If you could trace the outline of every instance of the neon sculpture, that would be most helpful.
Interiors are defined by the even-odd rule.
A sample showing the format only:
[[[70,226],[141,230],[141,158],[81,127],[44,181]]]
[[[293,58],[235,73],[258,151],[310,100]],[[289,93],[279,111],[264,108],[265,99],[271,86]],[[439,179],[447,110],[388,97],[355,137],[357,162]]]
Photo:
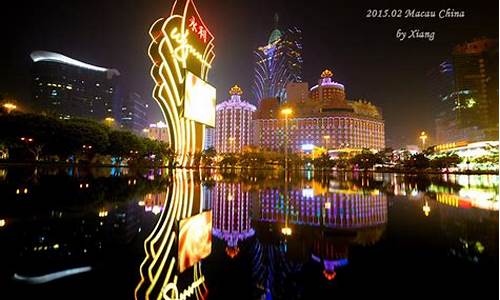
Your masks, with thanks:
[[[206,125],[186,118],[184,114],[184,92],[186,73],[190,72],[206,82],[212,62],[215,57],[214,48],[214,37],[203,22],[192,0],[184,1],[175,1],[171,10],[170,16],[166,18],[161,18],[154,22],[150,29],[149,33],[152,40],[148,50],[150,58],[153,63],[150,73],[155,82],[155,86],[153,90],[153,98],[159,103],[164,119],[168,122],[170,145],[177,155],[178,165],[183,166],[193,166],[194,153],[203,149],[204,135]],[[215,114],[215,103],[213,109]]]
[[[191,283],[186,286],[179,286],[179,274],[176,267],[178,263],[176,245],[178,244],[179,234],[176,222],[202,212],[204,207],[203,194],[195,188],[194,179],[194,171],[185,169],[174,172],[171,185],[166,193],[164,205],[159,218],[153,230],[144,242],[145,257],[140,266],[140,280],[134,291],[134,299],[186,299],[191,296],[204,299],[208,291],[205,285],[205,278],[202,273],[201,262],[197,262],[192,269],[193,277]]]

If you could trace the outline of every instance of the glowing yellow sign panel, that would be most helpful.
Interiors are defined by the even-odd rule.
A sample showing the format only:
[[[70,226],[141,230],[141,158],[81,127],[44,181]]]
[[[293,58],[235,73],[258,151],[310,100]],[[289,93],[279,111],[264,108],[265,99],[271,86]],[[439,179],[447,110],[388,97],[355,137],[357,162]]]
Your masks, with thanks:
[[[216,89],[201,79],[189,72],[187,72],[186,77],[185,88],[184,117],[191,120],[213,127],[215,126],[215,115],[216,93]]]
[[[180,221],[180,225],[178,257],[178,268],[181,273],[188,268],[193,266],[211,253],[212,237],[212,211],[208,211]]]

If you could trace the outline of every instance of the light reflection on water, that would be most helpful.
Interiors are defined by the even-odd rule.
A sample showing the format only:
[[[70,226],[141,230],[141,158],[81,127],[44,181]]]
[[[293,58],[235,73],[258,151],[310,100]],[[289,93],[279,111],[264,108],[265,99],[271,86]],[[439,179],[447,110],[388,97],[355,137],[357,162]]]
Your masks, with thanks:
[[[55,292],[78,288],[76,281],[96,288],[82,291],[82,295],[95,296],[92,291],[104,286],[104,278],[114,278],[106,284],[116,287],[112,295],[122,299],[182,298],[186,296],[211,299],[242,298],[309,299],[327,293],[346,295],[361,282],[368,286],[382,283],[381,278],[385,277],[397,282],[403,278],[420,278],[412,267],[431,264],[441,266],[434,276],[443,276],[455,284],[461,280],[472,286],[480,284],[476,276],[491,271],[498,259],[498,176],[487,175],[477,176],[455,175],[419,176],[395,174],[336,173],[327,175],[292,173],[287,182],[279,172],[231,173],[157,170],[139,173],[118,169],[56,169],[22,170],[10,168],[0,171],[0,193],[6,197],[0,204],[0,245],[0,262],[4,267],[0,272],[0,283],[7,286],[12,293],[43,294],[53,297]],[[207,210],[212,210],[212,244],[209,256],[182,273],[177,268],[178,222]],[[32,278],[91,265],[92,271],[85,275],[72,275],[65,279],[58,279],[43,288],[16,281],[13,274]],[[376,269],[383,277],[367,279],[365,274]],[[469,270],[470,274],[457,275],[453,268]],[[406,282],[399,282],[411,289],[417,286]],[[404,253],[406,258],[391,262]],[[15,191],[29,190],[26,194]]]

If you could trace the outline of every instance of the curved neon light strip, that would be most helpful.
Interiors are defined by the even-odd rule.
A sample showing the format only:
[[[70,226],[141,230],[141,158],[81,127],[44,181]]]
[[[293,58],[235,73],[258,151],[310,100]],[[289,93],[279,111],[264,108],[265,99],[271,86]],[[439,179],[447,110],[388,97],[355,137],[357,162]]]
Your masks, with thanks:
[[[16,272],[13,276],[13,279],[19,281],[25,282],[31,284],[42,284],[46,283],[62,278],[74,275],[91,271],[92,268],[89,266],[85,266],[87,267],[82,267],[69,269],[52,273],[46,274],[41,276],[37,276],[31,277],[19,275]]]
[[[93,65],[76,60],[63,55],[58,53],[46,51],[35,51],[30,54],[31,59],[36,63],[37,62],[44,61],[55,62],[74,66],[95,71],[102,72],[114,72],[117,76],[121,74],[115,69],[110,69]]]
[[[178,278],[175,271],[176,256],[175,246],[175,242],[177,235],[174,229],[174,222],[192,215],[201,212],[203,206],[200,206],[200,211],[193,211],[193,206],[195,193],[194,182],[194,171],[183,170],[175,172],[172,179],[171,198],[169,196],[168,190],[164,204],[164,208],[154,229],[144,242],[145,257],[140,266],[140,280],[134,292],[135,299],[160,299],[165,296],[165,290],[173,291],[177,291],[179,299],[185,299],[182,295],[189,296],[194,292],[197,298],[205,293],[207,289],[204,283],[205,279],[201,272],[201,264],[199,261],[194,267],[193,283],[197,284],[178,294],[177,285]],[[178,299],[174,297],[171,299]]]

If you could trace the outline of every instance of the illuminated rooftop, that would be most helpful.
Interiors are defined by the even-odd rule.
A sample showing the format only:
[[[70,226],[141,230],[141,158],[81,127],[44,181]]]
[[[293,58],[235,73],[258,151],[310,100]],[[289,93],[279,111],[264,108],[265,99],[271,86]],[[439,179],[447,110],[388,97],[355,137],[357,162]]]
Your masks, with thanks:
[[[46,51],[35,51],[30,54],[31,59],[35,62],[44,62],[42,61],[50,62],[54,62],[73,66],[90,70],[100,72],[105,72],[112,76],[112,75],[116,75],[116,76],[120,75],[119,71],[115,69],[110,69],[98,66],[93,65],[73,59],[58,53]]]

